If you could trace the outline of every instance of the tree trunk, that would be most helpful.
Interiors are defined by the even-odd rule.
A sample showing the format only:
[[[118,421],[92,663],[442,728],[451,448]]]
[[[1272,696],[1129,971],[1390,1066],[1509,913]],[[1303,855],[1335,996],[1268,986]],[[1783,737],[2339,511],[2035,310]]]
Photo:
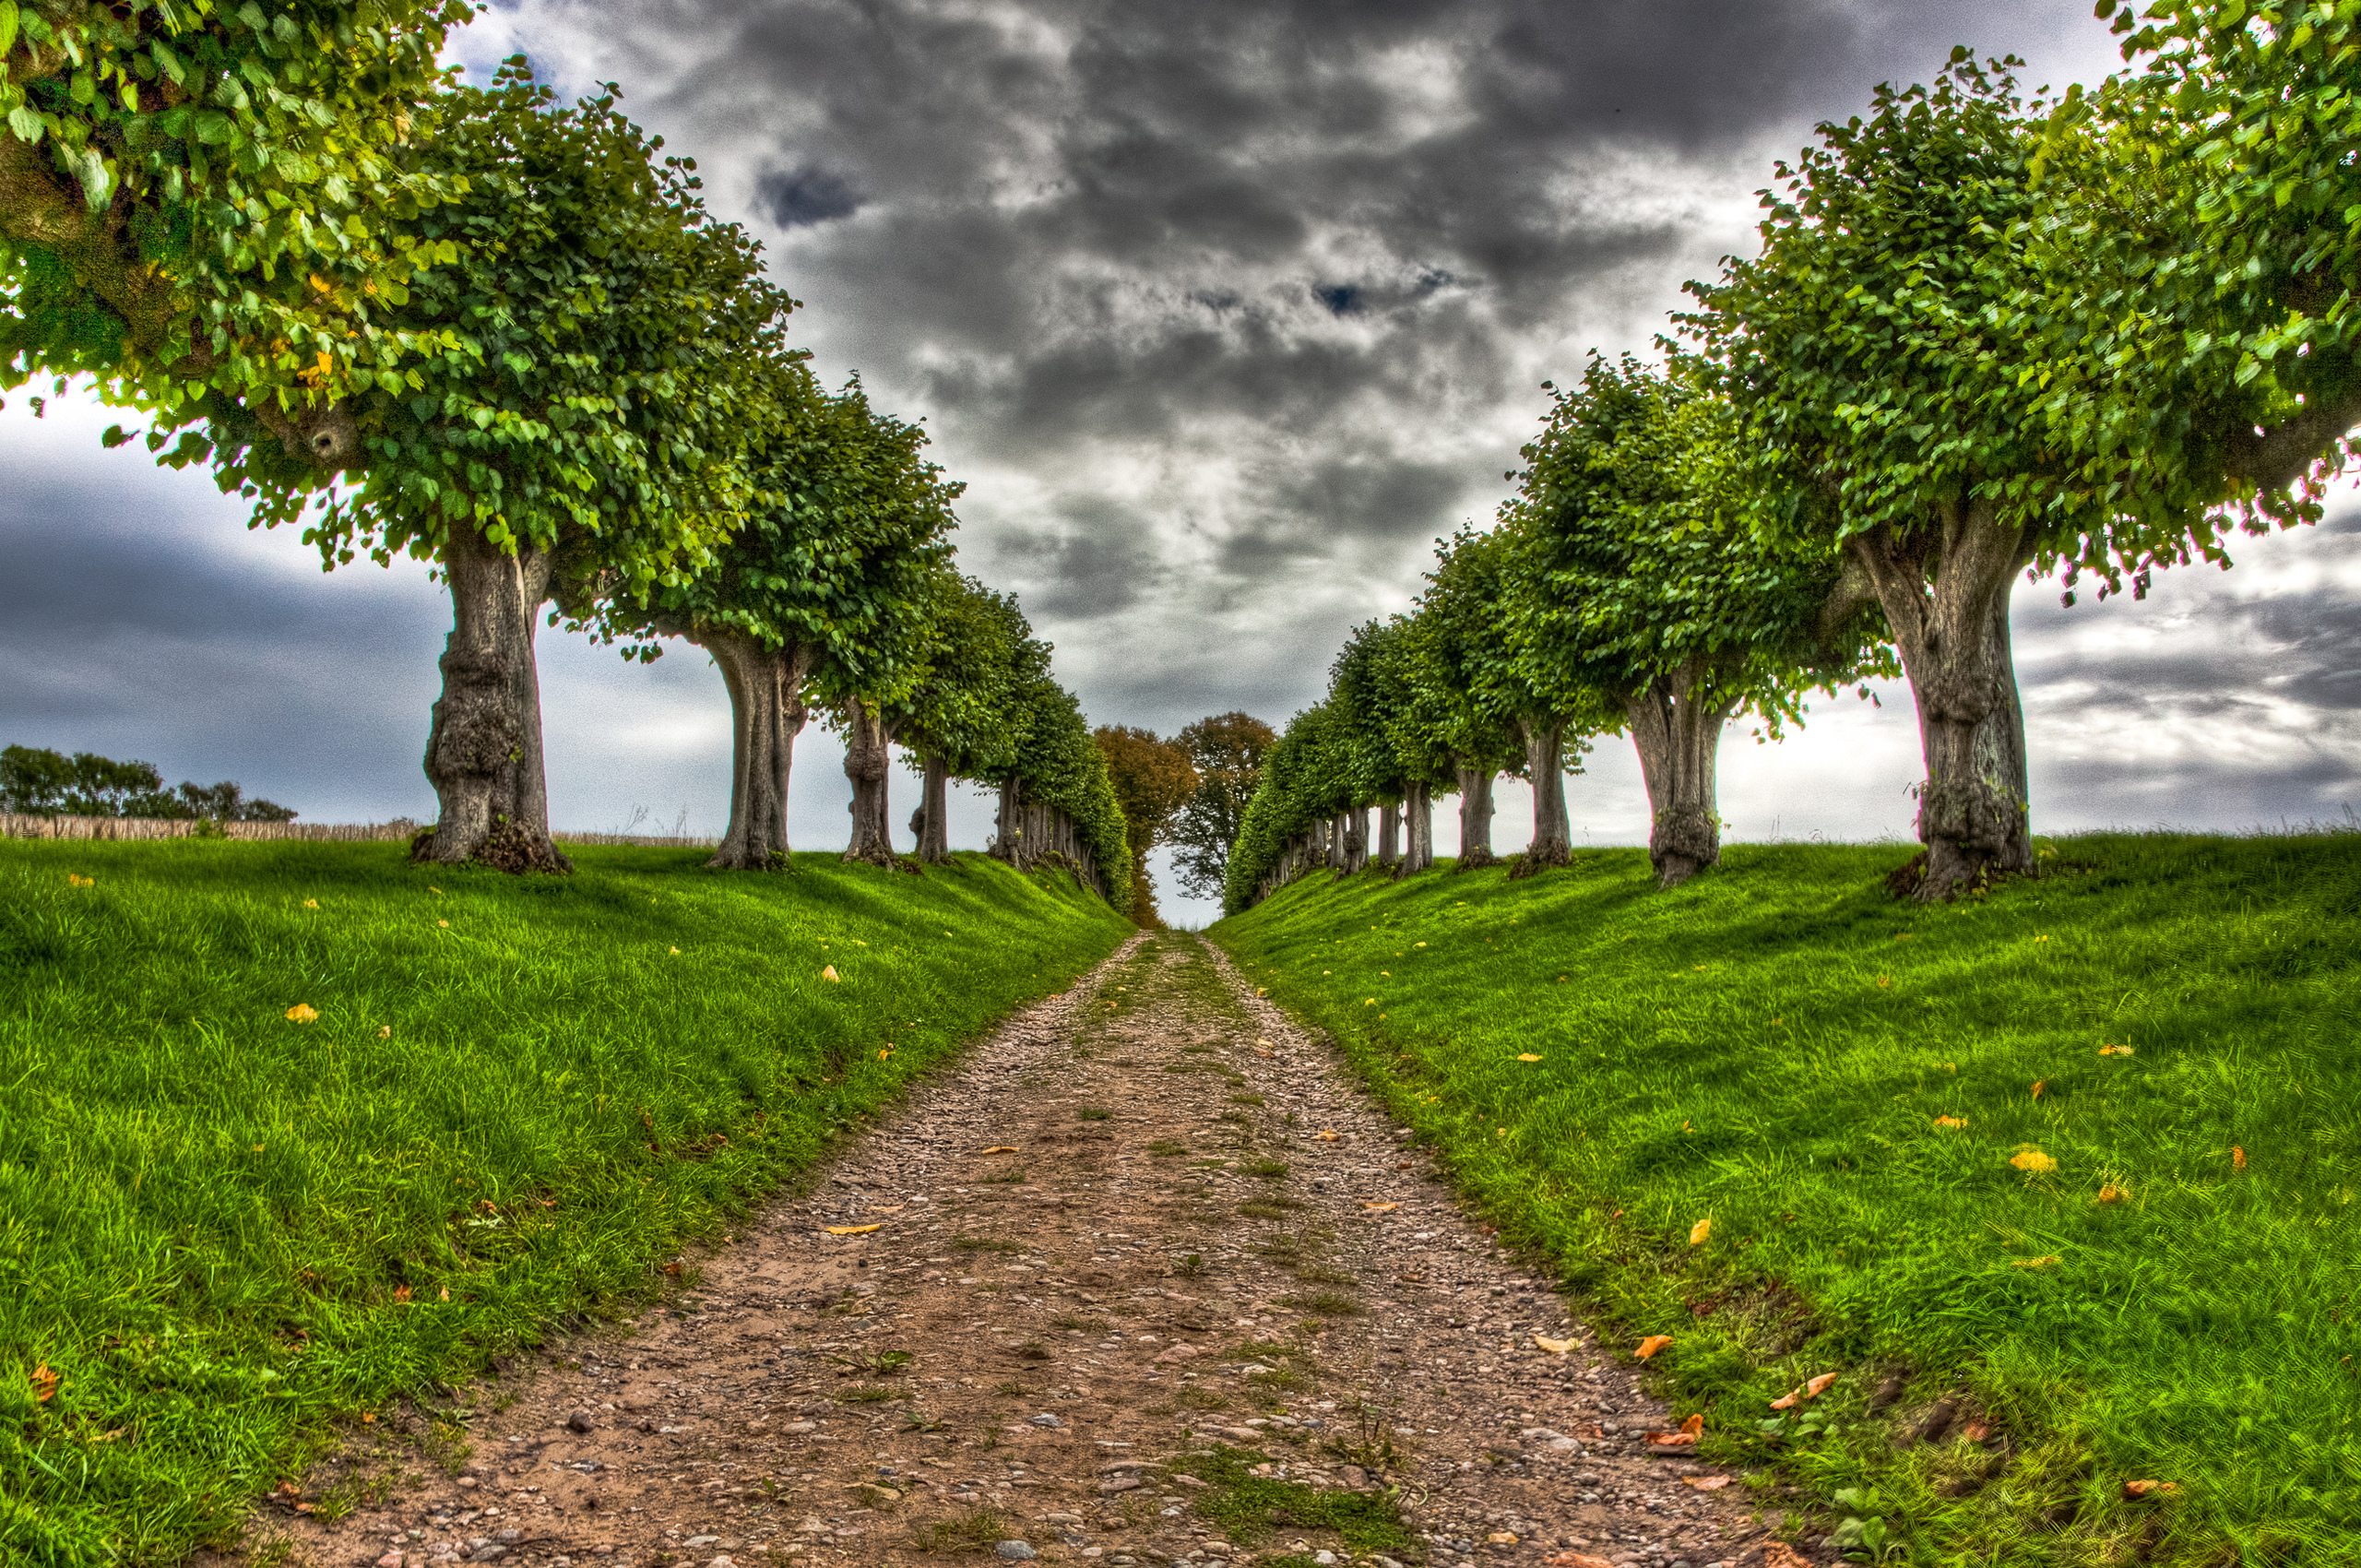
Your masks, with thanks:
[[[915,859],[927,863],[943,863],[950,859],[947,839],[947,799],[948,767],[945,758],[931,751],[926,754],[921,802],[913,826],[917,837]]]
[[[1490,842],[1493,811],[1493,769],[1457,768],[1460,799],[1460,849],[1456,865],[1461,870],[1478,868],[1496,863]]]
[[[453,529],[444,561],[454,608],[454,626],[440,661],[445,687],[434,706],[423,766],[439,797],[439,822],[413,847],[412,860],[446,863],[474,861],[509,872],[570,872],[573,867],[550,838],[534,634],[552,576],[548,552],[533,550],[506,554],[470,525]]]
[[[1715,761],[1721,731],[1736,704],[1702,695],[1698,689],[1708,671],[1703,659],[1692,659],[1675,673],[1657,676],[1626,703],[1628,715],[1651,805],[1650,859],[1663,886],[1671,887],[1719,861],[1719,827]]]
[[[1366,807],[1355,806],[1344,814],[1342,820],[1343,871],[1347,874],[1356,874],[1365,868],[1368,862],[1368,812]]]
[[[708,866],[715,869],[771,869],[789,850],[786,814],[793,742],[804,719],[799,694],[808,663],[808,648],[794,643],[776,649],[743,633],[730,628],[707,626],[692,631],[690,638],[714,657],[730,696],[733,722],[732,792],[729,827]]]
[[[1397,865],[1400,856],[1400,830],[1402,808],[1399,802],[1383,802],[1380,807],[1377,861],[1382,866]]]
[[[843,860],[891,866],[896,859],[891,842],[888,795],[891,731],[883,719],[855,698],[846,703],[847,743],[844,770],[854,790],[848,808],[852,820],[850,840]]]
[[[1432,806],[1430,786],[1422,780],[1406,784],[1403,808],[1406,828],[1406,851],[1397,870],[1397,876],[1407,876],[1431,868],[1433,862],[1432,841]]]
[[[1022,805],[1019,786],[1014,778],[1001,781],[995,821],[995,833],[991,854],[1015,866],[1022,866]]]
[[[1847,540],[1847,549],[1868,575],[1892,632],[1917,707],[1928,776],[1919,791],[1918,836],[1928,850],[1916,897],[1940,900],[1989,876],[2032,870],[2025,742],[2011,654],[2008,607],[2015,575],[2031,561],[2024,529],[2001,524],[1987,503],[1949,503],[1939,510],[1940,540],[1932,529],[1904,540],[1886,528]]]
[[[1533,797],[1534,824],[1531,843],[1518,861],[1513,874],[1529,875],[1546,868],[1565,865],[1571,861],[1570,826],[1564,790],[1563,720],[1519,720],[1518,729],[1524,741]]]

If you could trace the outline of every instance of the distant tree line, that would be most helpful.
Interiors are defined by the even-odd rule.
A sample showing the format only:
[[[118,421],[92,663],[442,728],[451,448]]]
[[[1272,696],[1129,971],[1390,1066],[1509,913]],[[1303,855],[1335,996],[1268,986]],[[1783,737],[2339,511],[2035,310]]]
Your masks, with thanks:
[[[243,822],[291,822],[299,813],[262,798],[246,799],[240,785],[229,780],[208,786],[186,782],[168,790],[158,768],[142,761],[116,761],[87,751],[67,755],[53,750],[13,745],[0,749],[0,813],[43,816],[74,815]]]
[[[1928,899],[2032,867],[2024,724],[2010,649],[2009,597],[2020,575],[2143,594],[2156,570],[2201,559],[2226,567],[2226,538],[2314,521],[2361,419],[2361,235],[2353,174],[2361,154],[2361,10],[2348,4],[2162,0],[2138,11],[2104,0],[2131,67],[2094,90],[2028,101],[2012,76],[2022,62],[1954,53],[1931,85],[1879,89],[1865,114],[1830,125],[1763,196],[1759,255],[1726,261],[1648,362],[1592,355],[1576,384],[1558,387],[1493,526],[1447,540],[1413,609],[1359,628],[1335,659],[1327,697],[1292,720],[1271,750],[1226,868],[1225,903],[1234,911],[1309,869],[1430,863],[1432,801],[1458,793],[1463,867],[1489,861],[1491,782],[1505,772],[1531,781],[1536,820],[1521,872],[1568,858],[1563,779],[1601,735],[1631,735],[1650,797],[1652,862],[1669,885],[1719,859],[1714,759],[1724,726],[1746,714],[1774,740],[1812,694],[1899,672],[1914,692],[1924,757],[1912,891]]]
[[[415,859],[524,871],[569,869],[550,836],[534,636],[545,619],[652,659],[671,638],[702,647],[718,665],[733,707],[732,809],[716,867],[781,864],[792,742],[812,717],[842,732],[854,794],[848,858],[891,860],[889,749],[899,742],[922,778],[916,858],[943,860],[946,784],[962,778],[999,790],[998,854],[1024,865],[1058,859],[1127,908],[1136,859],[1099,748],[1014,601],[955,571],[949,541],[959,487],[925,457],[923,432],[872,407],[860,384],[823,387],[786,336],[794,301],[765,276],[757,244],[706,211],[695,168],[621,115],[616,85],[569,105],[512,59],[486,87],[463,86],[438,60],[472,8],[455,0],[389,0],[278,6],[0,0],[0,387],[84,376],[146,427],[108,432],[176,468],[207,464],[219,487],[251,504],[255,526],[299,525],[326,568],[403,554],[433,564],[455,613],[423,763],[441,811],[412,845]]]

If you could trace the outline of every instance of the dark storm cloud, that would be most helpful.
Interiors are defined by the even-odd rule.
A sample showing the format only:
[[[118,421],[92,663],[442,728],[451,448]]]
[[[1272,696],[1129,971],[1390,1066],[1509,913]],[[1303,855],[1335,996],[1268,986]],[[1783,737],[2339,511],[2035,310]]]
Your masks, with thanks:
[[[780,229],[812,226],[853,215],[865,200],[846,177],[809,164],[791,170],[771,171],[755,180],[755,201],[758,209]]]

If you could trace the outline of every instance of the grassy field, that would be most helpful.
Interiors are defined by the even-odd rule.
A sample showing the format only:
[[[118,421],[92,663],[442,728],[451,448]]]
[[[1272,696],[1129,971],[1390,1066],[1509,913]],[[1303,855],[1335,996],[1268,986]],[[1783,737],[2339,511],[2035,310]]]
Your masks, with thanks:
[[[291,1474],[339,1422],[366,1421],[377,1402],[468,1371],[572,1315],[646,1298],[683,1241],[725,1230],[748,1204],[1016,1004],[1064,988],[1130,929],[1065,877],[1029,878],[976,856],[919,878],[798,855],[792,875],[707,874],[702,850],[579,848],[571,880],[409,869],[399,846],[183,841],[130,844],[0,841],[0,1562],[166,1562],[231,1530],[252,1498]]]
[[[2361,836],[2220,839],[2115,835],[2056,841],[2044,876],[1945,908],[1901,904],[1880,887],[1902,847],[1734,846],[1723,871],[1658,892],[1639,850],[1599,851],[1527,883],[1488,873],[1307,879],[1211,932],[1274,998],[1331,1031],[1399,1115],[1442,1146],[1465,1190],[1599,1308],[1630,1354],[1643,1336],[1672,1336],[1648,1364],[1679,1414],[1704,1413],[1704,1457],[1750,1467],[1767,1502],[1810,1500],[1853,1557],[1928,1564],[2348,1564],[2361,1561]],[[1832,1372],[1825,1392],[1776,1411],[1772,1401]]]

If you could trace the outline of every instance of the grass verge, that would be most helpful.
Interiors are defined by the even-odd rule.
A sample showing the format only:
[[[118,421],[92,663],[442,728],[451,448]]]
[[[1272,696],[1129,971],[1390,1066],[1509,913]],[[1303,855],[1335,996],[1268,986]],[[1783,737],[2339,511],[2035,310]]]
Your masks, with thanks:
[[[579,847],[575,878],[531,879],[406,866],[399,844],[0,842],[0,1562],[162,1563],[232,1537],[248,1503],[382,1401],[479,1370],[491,1355],[663,1287],[670,1254],[730,1220],[1013,1006],[1067,987],[1130,930],[1098,900],[976,856],[917,878],[798,855],[790,875],[712,875],[696,850]]]
[[[1647,1367],[1679,1415],[1705,1414],[1703,1458],[1759,1467],[1764,1487],[1800,1485],[1849,1555],[1927,1563],[2344,1563],[2361,1559],[2361,1051],[2355,1049],[2361,839],[2341,837],[2229,839],[2153,835],[2062,840],[2054,874],[1937,909],[1897,903],[1880,885],[1904,852],[1871,847],[1733,846],[1724,869],[1669,893],[1655,890],[1640,851],[1598,851],[1529,882],[1444,869],[1409,880],[1308,878],[1210,932],[1275,999],[1328,1032],[1510,1238],[1538,1250],[1627,1336],[1670,1336]]]

